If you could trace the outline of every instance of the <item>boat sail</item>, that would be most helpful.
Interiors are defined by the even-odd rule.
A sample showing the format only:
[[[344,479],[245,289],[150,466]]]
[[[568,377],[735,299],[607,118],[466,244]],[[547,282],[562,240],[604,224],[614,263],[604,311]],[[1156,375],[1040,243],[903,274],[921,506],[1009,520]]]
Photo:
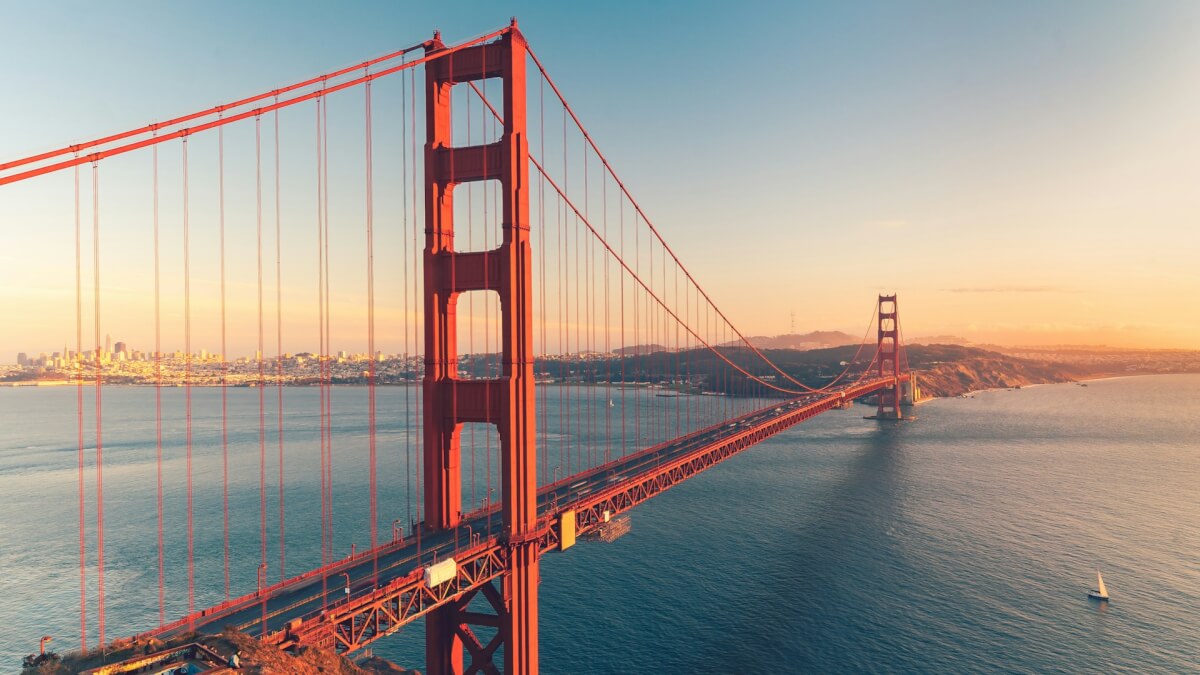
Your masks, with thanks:
[[[1091,590],[1088,594],[1089,598],[1092,598],[1105,601],[1109,600],[1109,596],[1101,574],[1099,570],[1097,570],[1097,576],[1098,588]]]

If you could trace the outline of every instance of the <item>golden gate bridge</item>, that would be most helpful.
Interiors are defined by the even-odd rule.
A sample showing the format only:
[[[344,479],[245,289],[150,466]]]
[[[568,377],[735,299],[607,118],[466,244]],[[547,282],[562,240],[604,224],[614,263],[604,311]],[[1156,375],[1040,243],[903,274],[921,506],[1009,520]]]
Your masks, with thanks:
[[[124,644],[238,627],[286,650],[307,645],[354,652],[423,618],[429,673],[537,672],[539,557],[570,547],[617,516],[762,441],[824,412],[873,395],[879,419],[901,419],[902,386],[909,381],[895,295],[879,295],[864,338],[840,374],[810,384],[777,364],[737,329],[676,255],[613,168],[513,21],[510,26],[452,46],[434,38],[375,59],[235,102],[0,164],[0,184],[10,191],[55,175],[72,177],[62,198],[73,205],[76,361],[80,648],[111,643],[115,621]],[[107,167],[118,161],[139,167],[141,198],[152,225],[154,302],[155,429],[157,556],[144,562],[158,574],[144,601],[158,605],[158,625],[137,626],[105,609],[104,429],[117,424],[101,396],[113,369],[103,349]],[[228,334],[250,326],[256,348],[257,429],[259,508],[254,580],[232,573],[228,387],[221,389],[222,509],[217,513],[197,506],[193,460],[194,338],[200,324],[219,327],[221,374],[229,373]],[[317,338],[320,518],[300,523],[284,514],[288,454],[283,345],[287,310],[312,317]],[[334,315],[347,315],[337,267],[353,255],[355,317],[363,317],[368,430],[364,438],[339,436],[334,425]],[[405,404],[416,423],[403,442],[378,436],[379,341],[385,340],[423,358],[423,372],[408,372]],[[333,509],[338,455],[365,454],[369,470],[362,512],[370,542],[348,557],[336,558]],[[163,276],[182,277],[183,381],[163,376]],[[181,482],[186,499],[186,589],[168,588],[165,502]],[[204,528],[222,527],[223,601],[207,602],[218,591],[197,586],[196,521]],[[319,565],[297,576],[287,571],[288,533],[319,531]],[[249,317],[231,318],[227,270],[254,267]],[[164,428],[162,388],[181,384],[186,412],[181,440]],[[254,208],[227,215],[227,169],[235,156],[253,169],[229,172]],[[283,267],[298,267],[309,285],[303,305],[284,303]],[[253,256],[226,247],[227,221],[253,225]],[[378,482],[405,480],[408,505],[379,503]],[[219,311],[205,312],[197,301],[200,279],[219,279]],[[405,453],[406,475],[378,475],[380,451]],[[160,246],[167,220],[183,249],[174,265]],[[357,174],[350,216],[337,210],[351,199],[336,183]],[[178,446],[186,459],[182,477],[163,467]],[[201,239],[218,250],[211,265],[191,250]],[[186,615],[169,621],[170,597],[186,598]],[[483,354],[484,371],[464,368],[464,357]],[[90,261],[92,294],[85,298],[84,274]]]

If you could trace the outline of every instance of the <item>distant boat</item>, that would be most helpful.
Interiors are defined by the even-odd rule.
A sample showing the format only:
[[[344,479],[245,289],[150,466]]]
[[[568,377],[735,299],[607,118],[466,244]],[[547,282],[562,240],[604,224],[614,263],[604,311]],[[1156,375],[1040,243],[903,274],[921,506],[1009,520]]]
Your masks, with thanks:
[[[1088,597],[1094,599],[1105,601],[1109,601],[1109,596],[1102,577],[1098,569],[1097,573],[1098,589],[1093,589],[1088,592]]]
[[[608,405],[611,409],[611,407],[615,407],[615,404],[613,400],[611,398],[608,402]]]

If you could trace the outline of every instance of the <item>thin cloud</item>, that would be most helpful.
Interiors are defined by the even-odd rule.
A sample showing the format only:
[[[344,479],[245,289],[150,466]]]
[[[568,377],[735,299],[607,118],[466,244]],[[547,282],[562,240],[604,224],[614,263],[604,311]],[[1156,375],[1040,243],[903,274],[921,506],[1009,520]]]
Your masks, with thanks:
[[[910,223],[906,220],[900,219],[884,219],[882,220],[876,220],[868,221],[865,225],[870,228],[887,229],[899,229],[907,227]]]
[[[1059,286],[1035,286],[1006,285],[1002,286],[966,287],[939,289],[944,292],[955,293],[1061,293],[1078,292],[1071,289]]]

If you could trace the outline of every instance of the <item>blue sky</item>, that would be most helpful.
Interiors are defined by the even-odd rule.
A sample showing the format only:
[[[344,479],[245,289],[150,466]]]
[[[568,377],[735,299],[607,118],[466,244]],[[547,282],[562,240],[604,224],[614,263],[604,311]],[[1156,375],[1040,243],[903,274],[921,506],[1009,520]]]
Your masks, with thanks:
[[[795,310],[799,329],[839,328],[857,334],[878,289],[900,291],[909,334],[953,333],[983,342],[1193,345],[1200,340],[1198,323],[1180,313],[1200,292],[1194,261],[1200,246],[1200,4],[1191,2],[517,3],[302,3],[13,3],[1,6],[0,55],[6,91],[0,158],[8,159],[209,106],[364,60],[426,38],[437,27],[453,42],[495,29],[513,16],[610,159],[672,245],[738,325],[755,334],[785,333]],[[2,277],[5,305],[20,306],[22,280]],[[15,335],[0,335],[3,353],[22,347]],[[10,247],[0,260],[11,265],[20,256]]]

